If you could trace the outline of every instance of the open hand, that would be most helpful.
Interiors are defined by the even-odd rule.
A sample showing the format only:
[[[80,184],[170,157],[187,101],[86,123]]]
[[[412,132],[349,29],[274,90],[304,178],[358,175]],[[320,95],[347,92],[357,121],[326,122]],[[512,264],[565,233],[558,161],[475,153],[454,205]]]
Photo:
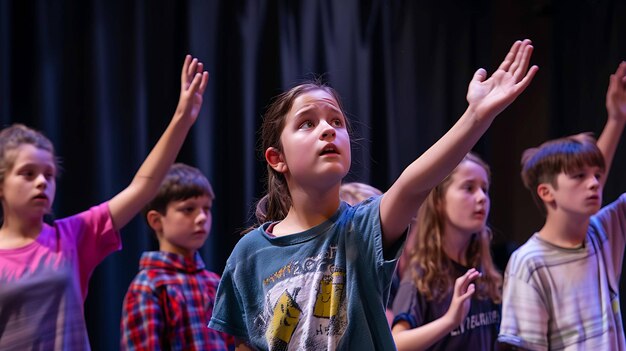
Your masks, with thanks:
[[[480,276],[480,274],[475,268],[471,268],[462,276],[456,279],[455,282],[452,299],[448,310],[446,314],[454,321],[454,325],[459,325],[467,315],[470,308],[471,298],[475,290],[475,286],[472,282]]]
[[[195,121],[199,113],[202,104],[203,98],[202,96],[206,88],[209,76],[207,71],[203,71],[203,63],[199,62],[197,58],[192,59],[192,55],[186,55],[181,74],[181,85],[179,102],[177,107],[176,112],[188,117]]]
[[[538,67],[533,65],[529,70],[528,67],[533,48],[529,39],[522,41],[516,41],[503,61],[496,72],[487,79],[487,72],[483,69],[478,69],[469,85],[467,96],[467,100],[477,119],[489,119],[493,118],[501,112],[521,94],[529,84],[538,70]]]
[[[622,61],[616,70],[616,72],[610,76],[609,86],[607,91],[606,100],[606,107],[609,118],[615,118],[621,121],[626,121],[626,62]]]

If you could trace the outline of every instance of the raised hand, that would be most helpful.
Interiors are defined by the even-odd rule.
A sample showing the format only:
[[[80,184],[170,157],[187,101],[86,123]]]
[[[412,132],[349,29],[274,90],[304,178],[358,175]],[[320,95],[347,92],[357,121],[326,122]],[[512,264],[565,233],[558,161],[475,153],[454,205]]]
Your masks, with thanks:
[[[610,76],[609,85],[606,96],[606,108],[608,113],[608,117],[622,121],[626,121],[626,62],[622,61],[616,70],[616,72]]]
[[[195,121],[199,113],[203,100],[203,94],[206,88],[209,76],[207,71],[203,71],[203,63],[199,62],[197,58],[192,59],[192,55],[186,55],[181,74],[181,85],[179,102],[177,107],[176,112],[188,117]]]
[[[533,65],[529,70],[528,67],[533,48],[529,39],[522,41],[516,41],[513,45],[502,63],[494,74],[487,79],[487,72],[483,69],[478,69],[469,85],[467,96],[467,100],[469,104],[469,108],[474,112],[477,119],[491,119],[501,112],[521,94],[529,84],[538,70],[538,67]]]
[[[202,95],[207,86],[208,78],[208,73],[203,70],[203,64],[188,54],[184,62],[181,75],[181,87],[179,101],[173,117],[168,126],[137,172],[130,185],[115,196],[109,202],[109,208],[114,226],[118,230],[126,224],[140,211],[143,206],[155,196],[158,189],[167,172],[174,161],[186,137],[189,130],[196,120],[203,101]]]
[[[475,291],[475,285],[471,283],[481,275],[475,268],[471,268],[462,276],[456,279],[455,282],[452,299],[447,313],[448,317],[452,319],[454,325],[459,325],[467,315],[469,311],[471,302],[471,297]]]

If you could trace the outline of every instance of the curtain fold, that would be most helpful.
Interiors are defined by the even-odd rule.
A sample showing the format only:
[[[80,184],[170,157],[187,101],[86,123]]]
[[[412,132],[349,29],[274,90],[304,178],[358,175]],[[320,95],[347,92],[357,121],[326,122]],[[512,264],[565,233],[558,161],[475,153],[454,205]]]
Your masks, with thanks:
[[[106,200],[125,187],[170,120],[178,102],[180,69],[186,52],[200,58],[211,75],[200,115],[178,159],[201,169],[211,181],[216,193],[212,233],[201,252],[210,270],[220,273],[242,229],[252,224],[253,203],[263,195],[265,164],[258,146],[258,130],[264,110],[274,96],[305,79],[322,78],[338,90],[353,125],[353,165],[347,180],[367,182],[385,191],[408,165],[444,134],[465,110],[467,86],[476,69],[483,67],[491,74],[498,66],[514,40],[530,37],[536,46],[532,61],[541,68],[530,88],[500,116],[474,149],[493,167],[491,222],[499,248],[523,243],[542,223],[542,217],[519,180],[521,150],[551,138],[589,130],[598,135],[606,120],[604,101],[609,75],[626,56],[626,4],[617,0],[565,2],[556,0],[504,1],[301,0],[277,0],[115,1],[93,0],[81,1],[9,0],[0,2],[0,121],[5,126],[16,121],[41,130],[53,141],[63,166],[54,207],[55,217],[64,217]],[[124,249],[104,260],[92,278],[85,311],[93,350],[118,350],[120,309],[126,288],[136,273],[141,252],[158,248],[140,215],[122,230]],[[604,193],[607,203],[626,190],[626,147],[621,143]],[[502,266],[507,256],[498,250]]]

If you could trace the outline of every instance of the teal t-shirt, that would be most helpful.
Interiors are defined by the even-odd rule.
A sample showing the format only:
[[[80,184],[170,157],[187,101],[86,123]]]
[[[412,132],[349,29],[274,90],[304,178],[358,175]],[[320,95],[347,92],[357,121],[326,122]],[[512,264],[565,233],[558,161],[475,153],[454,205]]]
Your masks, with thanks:
[[[343,203],[335,214],[327,221],[304,232],[274,238],[267,233],[268,223],[245,235],[236,246],[229,258],[219,286],[212,318],[208,327],[225,332],[248,342],[250,346],[263,350],[394,350],[395,346],[385,316],[385,309],[392,277],[405,237],[387,251],[383,250],[379,210],[381,196],[364,201],[353,207]]]

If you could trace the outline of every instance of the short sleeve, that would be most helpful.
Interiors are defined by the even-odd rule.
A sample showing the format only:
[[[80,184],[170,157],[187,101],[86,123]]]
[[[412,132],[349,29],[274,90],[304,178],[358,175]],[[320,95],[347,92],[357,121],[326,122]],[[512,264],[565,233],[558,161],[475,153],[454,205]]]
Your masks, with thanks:
[[[54,225],[59,234],[61,240],[68,240],[72,243],[64,243],[64,246],[71,247],[75,245],[78,267],[80,275],[80,282],[83,299],[86,297],[89,278],[98,264],[111,253],[121,249],[121,241],[119,232],[114,228],[111,216],[109,210],[108,201],[98,206],[95,206],[86,211],[70,217],[55,221]]]
[[[228,262],[222,275],[215,298],[215,302],[211,318],[208,327],[233,336],[239,339],[248,341],[248,332],[246,327],[245,312],[240,294],[237,289],[236,283],[233,279],[234,271],[234,267]]]
[[[383,273],[383,281],[390,281],[401,253],[406,238],[406,234],[402,236],[394,245],[386,250],[384,250],[382,235],[382,228],[380,220],[380,202],[383,196],[377,196],[364,201],[354,207],[351,210],[355,211],[353,221],[353,227],[350,232],[356,235],[351,235],[350,239],[354,241],[354,247],[358,247],[359,255],[366,255],[366,262],[372,262],[377,273]]]
[[[405,279],[401,282],[394,300],[392,309],[394,317],[393,321],[393,325],[401,321],[407,322],[411,328],[416,328],[424,324],[424,321],[422,308],[417,298],[418,290],[411,280]]]
[[[530,350],[548,350],[548,313],[541,295],[534,286],[520,279],[515,274],[508,274],[505,278],[503,293],[502,318],[498,340],[500,343],[504,343]]]

